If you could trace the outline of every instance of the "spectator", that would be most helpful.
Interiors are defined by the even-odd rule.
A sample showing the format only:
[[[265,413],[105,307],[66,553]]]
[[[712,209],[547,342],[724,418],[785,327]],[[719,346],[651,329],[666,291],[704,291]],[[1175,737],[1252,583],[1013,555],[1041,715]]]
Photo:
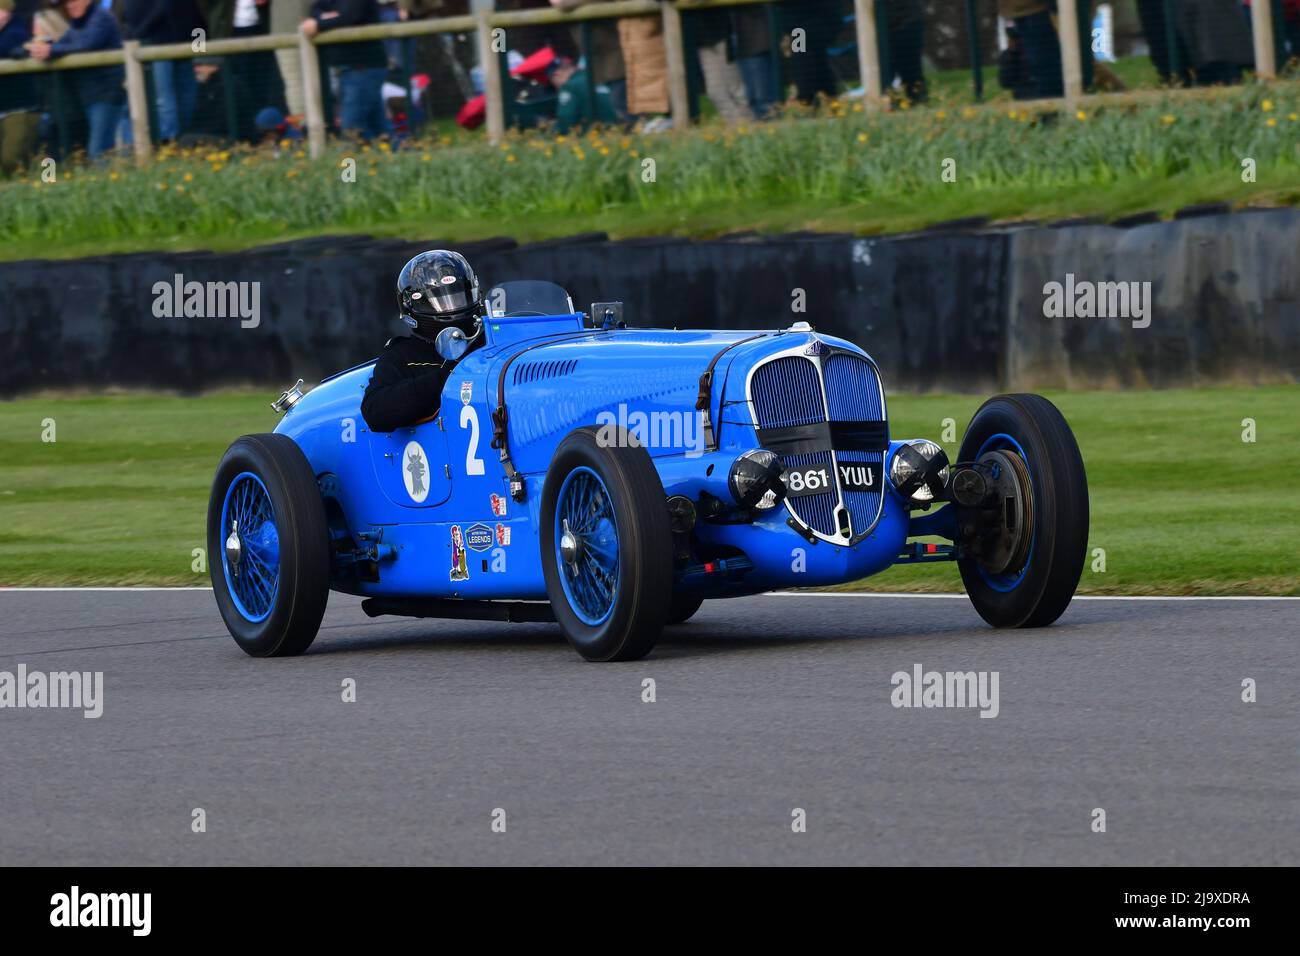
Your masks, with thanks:
[[[1284,35],[1289,57],[1293,59],[1300,58],[1300,0],[1283,0]]]
[[[725,122],[735,124],[752,120],[754,115],[748,104],[743,76],[733,58],[735,38],[731,11],[724,9],[700,10],[695,19],[696,49],[707,95]]]
[[[1049,4],[1040,0],[998,0],[998,12],[1016,34],[1023,65],[1023,78],[1016,98],[1058,98],[1064,95],[1061,54],[1057,33],[1053,23]]]
[[[736,62],[742,76],[750,109],[757,118],[766,117],[778,99],[768,12],[766,6],[744,6],[733,11],[737,45]]]
[[[1179,38],[1187,50],[1188,62],[1198,86],[1240,83],[1243,70],[1254,65],[1254,53],[1250,28],[1235,0],[1179,0],[1176,16]]]
[[[87,154],[93,159],[113,148],[116,127],[122,112],[124,71],[120,65],[70,70],[69,79],[85,111],[88,128]],[[122,48],[117,24],[111,13],[89,0],[60,0],[59,10],[69,23],[67,31],[55,41],[34,40],[29,47],[32,59],[47,61],[69,54]]]
[[[834,97],[838,90],[838,84],[830,62],[829,51],[841,31],[846,7],[840,0],[798,0],[798,3],[787,3],[782,18],[789,32],[791,74],[795,84],[797,99],[810,103],[815,102],[819,96]],[[793,33],[795,29],[802,30],[802,52],[795,46]]]
[[[201,16],[207,26],[207,39],[228,39],[232,34],[234,24],[235,0],[197,0]]]
[[[430,34],[415,38],[413,60],[415,75],[424,75],[427,81],[417,93],[419,113],[429,116],[454,115],[475,93],[469,71],[477,62],[477,46],[473,35]],[[470,12],[469,0],[400,0],[402,19],[417,19],[465,15]]]
[[[556,112],[556,129],[561,135],[585,127],[593,121],[601,123],[612,124],[620,121],[607,84],[595,84],[593,98],[588,92],[586,71],[578,68],[571,60],[557,59],[548,72],[548,80],[558,93]]]
[[[925,20],[921,6],[911,0],[884,0],[881,9],[885,21],[885,29],[878,32],[880,37],[887,38],[888,60],[887,74],[884,78],[886,87],[891,86],[895,75],[901,84],[904,96],[913,103],[923,103],[927,97],[927,87],[922,66]],[[882,55],[882,64],[887,59]]]
[[[300,57],[297,48],[276,49],[275,55],[284,90],[285,99],[289,114],[293,116],[305,115],[305,105]],[[312,0],[272,0],[270,12],[270,31],[274,34],[296,33],[300,24],[309,14]]]
[[[1188,67],[1188,57],[1184,44],[1175,35],[1175,47],[1171,50],[1169,45],[1170,25],[1166,19],[1166,0],[1136,0],[1142,31],[1150,51],[1150,57],[1163,82],[1190,85],[1191,77]]]
[[[622,55],[626,70],[627,92],[627,110],[630,115],[647,119],[642,128],[648,132],[656,132],[672,127],[671,119],[662,118],[670,109],[668,82],[667,53],[662,33],[662,18],[656,14],[618,19],[617,24]]]
[[[540,24],[511,27],[507,32],[507,45],[511,51],[516,51],[525,58],[546,47],[550,47],[559,58],[576,59],[579,53],[568,28],[559,24]],[[552,5],[549,0],[497,0],[496,8],[501,11],[544,9]]]
[[[627,95],[626,72],[621,52],[617,22],[613,19],[599,19],[589,21],[590,48],[581,51],[587,62],[585,67],[592,71],[592,77],[597,86],[604,86],[609,90],[610,104],[620,122],[627,120]],[[612,0],[550,0],[551,5],[566,12],[591,3],[608,3]],[[580,46],[580,38],[574,44]]]
[[[0,176],[26,168],[34,155],[39,121],[37,88],[34,77],[29,74],[0,77]],[[14,0],[0,0],[0,60],[26,57],[24,45],[31,40],[31,34],[24,20],[14,14]]]
[[[274,107],[265,107],[255,116],[254,125],[262,143],[271,145],[277,157],[281,155],[281,143],[292,145],[305,137],[301,124],[291,117],[287,117],[279,110]]]
[[[239,117],[239,129],[235,132],[240,138],[257,139],[255,124],[251,123],[256,111],[268,106],[284,107],[284,89],[279,80],[278,62],[273,52],[264,50],[230,56],[226,61],[228,66],[227,79],[233,83],[237,103],[242,107]],[[232,38],[246,38],[267,35],[270,31],[268,0],[236,0],[233,17],[231,34]]]
[[[142,45],[159,45],[192,41],[193,31],[204,27],[195,0],[125,0],[123,11],[123,25],[126,38],[140,41]],[[159,138],[164,141],[175,141],[192,122],[197,95],[197,85],[191,60],[156,60],[149,66],[154,83]]]
[[[405,46],[410,42],[395,38],[382,40],[385,49],[389,68],[403,68],[405,61]],[[398,23],[402,18],[398,0],[377,0],[378,8],[379,22],[386,24]]]
[[[341,129],[346,134],[368,139],[383,135],[386,131],[386,119],[381,92],[386,78],[387,58],[382,44],[378,40],[329,45],[322,51],[324,61],[338,72]],[[311,17],[303,22],[302,31],[311,38],[324,31],[379,22],[377,0],[316,0],[311,9]]]

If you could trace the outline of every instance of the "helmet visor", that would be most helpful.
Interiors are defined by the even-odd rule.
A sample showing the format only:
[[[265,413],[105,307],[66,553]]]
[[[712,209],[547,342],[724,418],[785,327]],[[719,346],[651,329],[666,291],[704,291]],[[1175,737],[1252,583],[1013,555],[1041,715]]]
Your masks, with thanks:
[[[454,284],[443,285],[437,280],[426,286],[425,307],[431,314],[444,315],[462,312],[472,304],[463,281],[457,277]]]

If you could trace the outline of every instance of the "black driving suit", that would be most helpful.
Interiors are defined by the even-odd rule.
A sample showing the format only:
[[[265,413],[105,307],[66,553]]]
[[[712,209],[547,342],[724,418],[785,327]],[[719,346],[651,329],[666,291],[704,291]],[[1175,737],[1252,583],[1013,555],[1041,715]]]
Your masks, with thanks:
[[[370,431],[387,433],[432,417],[440,407],[441,393],[455,363],[442,359],[431,342],[414,335],[390,338],[374,367],[361,404],[362,415]]]

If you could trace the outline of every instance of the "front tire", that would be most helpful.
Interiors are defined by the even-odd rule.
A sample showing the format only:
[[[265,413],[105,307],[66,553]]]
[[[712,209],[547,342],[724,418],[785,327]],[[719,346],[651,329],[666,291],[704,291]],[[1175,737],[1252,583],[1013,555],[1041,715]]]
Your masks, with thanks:
[[[998,470],[1002,488],[994,510],[984,512],[983,525],[975,528],[982,539],[977,553],[968,553],[957,562],[968,595],[979,615],[994,627],[1039,627],[1051,624],[1064,612],[1075,592],[1086,556],[1089,521],[1088,487],[1083,461],[1073,433],[1059,410],[1047,399],[1033,394],[1011,394],[992,397],[978,409],[964,435],[959,457],[960,462],[982,461]],[[997,514],[996,527],[987,516]]]
[[[329,539],[324,506],[309,462],[294,440],[276,433],[242,436],[231,445],[220,462],[211,491],[207,522],[209,568],[218,608],[234,640],[247,654],[257,657],[288,656],[303,653],[315,638],[325,611],[329,590]]]
[[[541,503],[541,551],[547,591],[557,622],[576,651],[588,661],[627,661],[648,655],[662,630],[671,605],[673,573],[670,519],[661,482],[647,451],[625,432],[613,448],[598,441],[598,428],[588,427],[572,431],[559,445],[546,474]]]

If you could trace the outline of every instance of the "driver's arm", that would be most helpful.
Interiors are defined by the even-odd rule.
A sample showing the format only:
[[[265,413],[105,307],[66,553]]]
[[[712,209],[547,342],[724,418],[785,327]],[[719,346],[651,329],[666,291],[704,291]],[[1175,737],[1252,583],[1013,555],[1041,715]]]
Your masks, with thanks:
[[[361,405],[363,418],[371,431],[387,433],[417,423],[434,415],[440,406],[441,392],[450,373],[450,366],[431,350],[416,349],[400,344],[410,340],[398,340],[387,347],[376,363]]]

